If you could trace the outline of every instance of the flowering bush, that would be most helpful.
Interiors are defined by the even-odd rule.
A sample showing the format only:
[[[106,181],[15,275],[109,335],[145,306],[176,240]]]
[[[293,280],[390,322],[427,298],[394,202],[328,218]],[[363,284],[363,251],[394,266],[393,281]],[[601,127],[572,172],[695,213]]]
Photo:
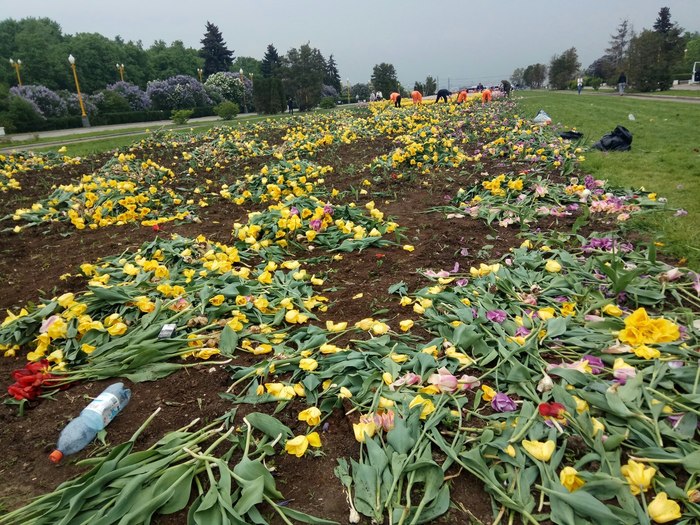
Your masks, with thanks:
[[[127,100],[132,111],[141,111],[149,109],[151,105],[151,101],[147,93],[137,86],[128,82],[121,81],[107,86],[106,90],[117,93]]]
[[[57,92],[57,93],[65,103],[67,108],[66,114],[71,115],[81,115],[81,109],[77,94],[66,90],[62,90]],[[88,95],[82,94],[83,105],[88,116],[94,116],[98,114],[98,105],[102,103],[103,97],[101,93],[94,95]]]
[[[332,86],[323,84],[321,92],[322,97],[331,97],[335,100],[337,100],[338,96],[338,91]]]
[[[243,82],[238,73],[224,72],[218,72],[208,77],[204,85],[208,93],[215,93],[211,98],[215,98],[218,93],[220,100],[232,101],[241,104],[243,97]]]
[[[23,86],[15,86],[10,89],[10,93],[19,96],[35,105],[42,116],[47,117],[59,117],[64,116],[68,113],[68,109],[66,103],[58,94],[42,85],[25,85]]]
[[[193,77],[185,75],[178,75],[164,80],[152,81],[148,83],[146,93],[150,99],[152,104],[155,109],[169,110],[176,109],[185,109],[198,106],[211,105],[212,101],[205,91],[204,86]]]

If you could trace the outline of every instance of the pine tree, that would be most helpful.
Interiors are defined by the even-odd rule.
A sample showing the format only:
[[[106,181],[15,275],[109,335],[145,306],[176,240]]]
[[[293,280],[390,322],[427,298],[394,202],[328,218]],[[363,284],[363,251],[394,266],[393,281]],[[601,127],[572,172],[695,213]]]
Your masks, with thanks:
[[[222,71],[228,71],[233,62],[233,52],[228,49],[219,28],[215,25],[207,21],[204,37],[201,41],[202,45],[199,54],[205,61],[203,70],[206,76]]]
[[[611,35],[611,40],[609,41],[610,47],[606,49],[606,53],[605,57],[614,70],[614,73],[619,73],[624,67],[624,62],[628,49],[632,32],[628,20],[623,20],[618,27],[616,35]]]
[[[281,59],[276,49],[273,44],[269,44],[261,63],[261,73],[264,78],[279,78],[282,63]]]
[[[341,92],[341,79],[332,53],[326,63],[325,75],[324,80],[324,84],[329,85],[335,88],[337,92]]]

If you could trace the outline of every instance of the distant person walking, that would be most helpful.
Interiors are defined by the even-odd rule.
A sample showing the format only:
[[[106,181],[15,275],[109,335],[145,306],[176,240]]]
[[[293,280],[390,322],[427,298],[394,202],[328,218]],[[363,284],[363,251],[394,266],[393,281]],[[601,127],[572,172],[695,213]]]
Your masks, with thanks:
[[[583,87],[583,78],[579,77],[577,80],[577,90],[579,95],[581,94]]]
[[[412,101],[414,105],[418,105],[422,104],[422,95],[419,91],[415,90],[411,92],[411,95]]]
[[[482,97],[482,104],[486,103],[491,102],[492,98],[492,93],[490,89],[491,88],[486,88],[484,89],[483,89],[481,97]]]
[[[458,93],[457,100],[457,104],[461,104],[465,102],[467,100],[468,96],[467,91],[463,89]]]
[[[287,102],[288,109],[288,113],[293,114],[293,110],[294,104],[293,99],[290,97]]]
[[[451,92],[449,90],[445,89],[442,89],[438,90],[435,102],[437,104],[440,100],[441,98],[444,99],[445,103],[448,103],[448,97],[451,96]]]
[[[624,95],[624,91],[626,86],[627,80],[627,78],[624,72],[622,72],[619,77],[618,80],[618,91],[621,96]]]

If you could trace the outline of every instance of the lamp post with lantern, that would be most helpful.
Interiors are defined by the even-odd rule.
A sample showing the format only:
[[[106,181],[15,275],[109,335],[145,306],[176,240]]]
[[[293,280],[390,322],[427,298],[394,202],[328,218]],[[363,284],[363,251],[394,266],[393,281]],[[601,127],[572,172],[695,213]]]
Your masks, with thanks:
[[[202,83],[203,71],[203,69],[201,68],[197,68],[197,71],[200,83]]]
[[[246,88],[244,80],[243,68],[242,70],[242,67],[239,71],[239,78],[241,81],[242,86],[243,90],[243,113],[247,113],[246,94]]]
[[[118,63],[117,62],[116,67],[119,72],[121,81],[124,82],[124,71],[125,67],[123,63]]]
[[[71,53],[68,58],[73,74],[76,86],[76,89],[81,112],[83,127],[90,127],[88,116],[85,109],[79,84],[75,62],[77,62]]]
[[[20,59],[17,59],[16,61],[12,58],[10,58],[9,61],[12,67],[15,69],[19,87],[20,86],[22,86],[22,83],[20,74],[20,70],[22,63]]]

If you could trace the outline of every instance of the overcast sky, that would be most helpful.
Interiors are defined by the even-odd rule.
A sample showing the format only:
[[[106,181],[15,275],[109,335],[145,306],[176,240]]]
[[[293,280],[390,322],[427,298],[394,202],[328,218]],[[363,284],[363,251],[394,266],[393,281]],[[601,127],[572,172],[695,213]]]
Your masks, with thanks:
[[[451,0],[438,1],[396,0],[238,0],[121,0],[117,2],[79,0],[0,0],[0,18],[49,17],[60,24],[64,33],[96,32],[111,38],[119,35],[126,40],[141,41],[147,48],[158,38],[166,41],[181,40],[188,46],[199,48],[207,20],[219,26],[228,47],[238,56],[250,56],[260,59],[271,42],[281,54],[307,42],[320,49],[325,57],[333,53],[344,84],[349,79],[352,84],[369,81],[374,64],[388,62],[395,66],[399,80],[408,88],[428,75],[439,77],[440,85],[446,87],[449,79],[451,87],[479,82],[495,83],[510,76],[514,69],[538,62],[548,64],[552,56],[575,46],[584,68],[603,54],[610,38],[622,20],[628,19],[636,31],[651,28],[662,5],[670,7],[673,21],[689,31],[700,31],[700,0],[497,0],[484,2]]]

